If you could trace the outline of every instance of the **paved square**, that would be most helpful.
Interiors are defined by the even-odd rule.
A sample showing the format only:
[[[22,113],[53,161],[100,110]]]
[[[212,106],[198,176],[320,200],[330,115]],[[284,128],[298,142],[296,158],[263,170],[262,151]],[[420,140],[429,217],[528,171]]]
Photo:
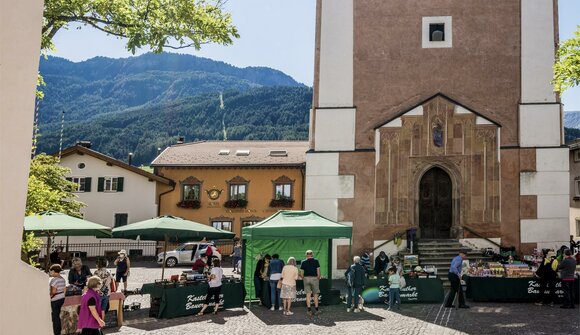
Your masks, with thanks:
[[[321,316],[317,318],[308,317],[304,307],[294,309],[295,315],[286,317],[279,311],[271,311],[253,304],[251,309],[235,309],[222,312],[217,315],[194,316],[171,319],[148,318],[149,296],[133,295],[127,298],[126,304],[137,301],[142,303],[142,310],[125,312],[125,324],[120,329],[105,329],[104,334],[154,334],[165,335],[198,334],[262,334],[266,333],[278,335],[291,334],[354,334],[361,335],[384,334],[548,334],[580,334],[580,309],[564,310],[557,307],[543,307],[532,304],[482,303],[471,303],[471,309],[447,309],[438,304],[407,304],[402,306],[401,310],[389,311],[382,305],[367,305],[362,313],[347,313],[344,305],[323,307]],[[129,289],[139,288],[143,283],[152,281],[160,276],[161,269],[152,264],[141,264],[131,270]],[[174,268],[166,270],[166,274],[177,274],[186,268]],[[225,268],[225,274],[231,274],[231,269]]]

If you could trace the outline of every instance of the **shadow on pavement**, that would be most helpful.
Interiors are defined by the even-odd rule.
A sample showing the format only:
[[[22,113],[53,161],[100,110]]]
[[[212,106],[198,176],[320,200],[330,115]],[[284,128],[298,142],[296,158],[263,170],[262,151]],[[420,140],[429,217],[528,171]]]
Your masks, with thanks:
[[[294,315],[285,316],[282,311],[273,311],[261,306],[252,307],[251,312],[258,318],[267,325],[288,325],[292,324],[301,325],[306,325],[311,324],[328,327],[336,326],[336,322],[361,321],[383,321],[382,317],[363,311],[359,313],[346,313],[346,305],[338,305],[336,306],[322,306],[320,315],[316,316],[309,316],[305,307],[300,307],[292,308]]]
[[[245,315],[248,313],[243,310],[228,310],[222,311],[216,315],[208,313],[202,316],[194,316],[196,315],[175,318],[171,319],[160,319],[148,317],[149,309],[143,309],[138,311],[127,313],[125,315],[125,319],[124,326],[145,331],[153,331],[186,324],[203,323],[209,322],[221,325],[226,324],[227,319]],[[120,328],[114,328],[112,329],[107,329],[102,332],[105,334],[111,334],[118,333]]]

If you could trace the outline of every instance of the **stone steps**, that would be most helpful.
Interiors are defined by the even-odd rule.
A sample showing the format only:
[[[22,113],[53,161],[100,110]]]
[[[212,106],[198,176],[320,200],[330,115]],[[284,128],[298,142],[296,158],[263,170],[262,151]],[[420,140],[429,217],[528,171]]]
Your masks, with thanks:
[[[415,254],[419,255],[419,261],[422,266],[435,266],[437,269],[437,277],[441,279],[445,288],[450,286],[448,278],[447,279],[451,261],[454,257],[458,255],[459,251],[463,250],[467,252],[467,256],[469,260],[479,259],[484,261],[489,259],[482,257],[480,250],[472,250],[463,246],[458,240],[440,239],[432,239],[428,240],[421,240],[416,243]]]

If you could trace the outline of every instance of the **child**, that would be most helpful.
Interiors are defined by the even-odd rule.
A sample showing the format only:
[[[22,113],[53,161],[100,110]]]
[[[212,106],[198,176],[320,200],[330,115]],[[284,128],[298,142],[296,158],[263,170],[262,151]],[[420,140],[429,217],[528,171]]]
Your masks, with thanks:
[[[397,308],[400,309],[401,300],[400,299],[400,277],[397,273],[397,267],[391,267],[388,271],[389,275],[388,279],[389,285],[389,309],[392,309],[394,304],[397,303]]]
[[[125,250],[123,249],[117,254],[119,255],[114,262],[116,266],[115,285],[118,289],[120,281],[123,281],[123,288],[122,292],[127,291],[127,278],[130,273],[130,261]]]
[[[61,309],[64,303],[65,297],[65,293],[64,293],[66,284],[65,279],[59,274],[62,270],[61,265],[57,264],[53,264],[49,270],[49,276],[51,277],[50,284],[50,294],[52,314],[53,330],[55,335],[61,335],[61,322],[60,315]]]

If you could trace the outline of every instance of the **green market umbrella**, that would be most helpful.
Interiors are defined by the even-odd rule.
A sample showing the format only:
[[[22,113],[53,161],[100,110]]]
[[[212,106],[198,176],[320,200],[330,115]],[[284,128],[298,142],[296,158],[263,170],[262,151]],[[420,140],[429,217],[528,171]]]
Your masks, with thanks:
[[[45,211],[25,217],[24,224],[24,230],[28,232],[33,232],[38,236],[47,236],[47,253],[45,259],[45,267],[47,267],[50,248],[50,237],[55,236],[94,236],[98,238],[102,238],[111,237],[111,230],[109,227],[54,211]]]
[[[163,239],[165,242],[165,252],[166,250],[168,241],[176,242],[180,240],[183,241],[200,241],[204,239],[231,239],[235,237],[234,233],[223,231],[210,226],[195,222],[172,216],[161,216],[159,217],[134,223],[113,229],[113,237],[118,238],[123,238],[147,240],[159,240]],[[166,251],[164,257],[162,268],[162,280],[164,276]]]

